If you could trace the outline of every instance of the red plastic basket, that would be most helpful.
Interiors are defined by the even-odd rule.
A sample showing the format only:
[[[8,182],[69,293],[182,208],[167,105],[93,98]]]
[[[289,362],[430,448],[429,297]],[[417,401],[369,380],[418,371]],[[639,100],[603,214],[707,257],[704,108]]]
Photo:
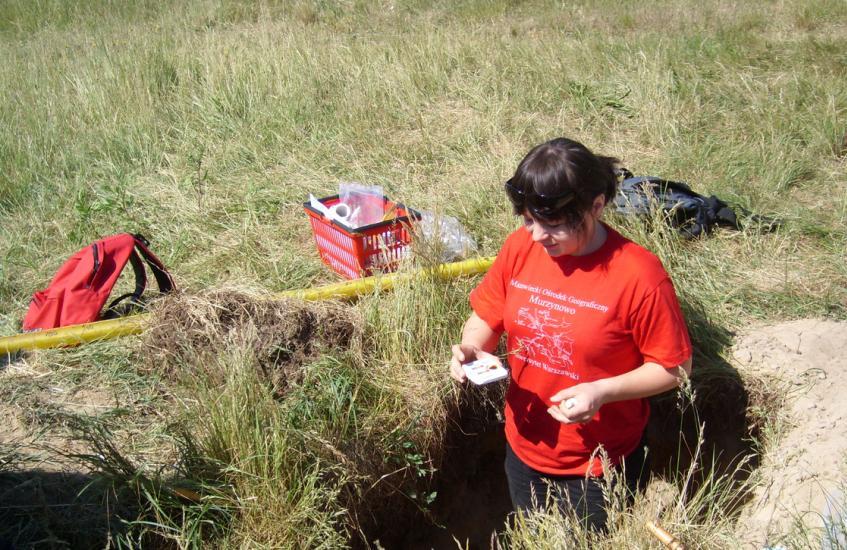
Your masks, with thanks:
[[[410,219],[421,219],[418,212],[399,203],[394,203],[383,195],[381,207],[384,212],[393,212],[391,219],[353,229],[335,220],[330,220],[308,203],[304,203],[304,208],[309,217],[318,251],[323,262],[345,278],[354,279],[380,272],[392,271],[396,269],[400,260],[407,255],[411,238],[409,227]],[[338,194],[319,200],[328,209],[340,201]]]

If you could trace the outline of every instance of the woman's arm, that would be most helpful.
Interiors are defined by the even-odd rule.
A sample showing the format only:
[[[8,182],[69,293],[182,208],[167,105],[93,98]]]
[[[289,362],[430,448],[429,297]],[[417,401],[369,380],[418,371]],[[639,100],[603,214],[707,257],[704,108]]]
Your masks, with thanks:
[[[675,368],[668,369],[656,363],[649,362],[629,372],[613,377],[577,385],[556,393],[550,399],[555,404],[547,410],[556,420],[565,423],[578,423],[587,422],[592,419],[602,405],[613,402],[648,397],[678,387],[691,372],[691,357]]]
[[[495,331],[481,318],[473,311],[465,324],[463,330],[461,343],[452,347],[452,356],[450,364],[450,376],[458,382],[463,382],[467,379],[461,364],[483,357],[494,357],[500,365],[500,360],[490,353],[496,348],[501,333]]]

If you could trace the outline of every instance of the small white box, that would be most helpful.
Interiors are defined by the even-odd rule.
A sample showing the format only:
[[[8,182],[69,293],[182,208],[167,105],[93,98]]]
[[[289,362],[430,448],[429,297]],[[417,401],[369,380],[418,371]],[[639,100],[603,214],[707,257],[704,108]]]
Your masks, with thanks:
[[[508,371],[493,358],[483,358],[461,365],[468,378],[476,385],[482,385],[503,379],[508,377]]]

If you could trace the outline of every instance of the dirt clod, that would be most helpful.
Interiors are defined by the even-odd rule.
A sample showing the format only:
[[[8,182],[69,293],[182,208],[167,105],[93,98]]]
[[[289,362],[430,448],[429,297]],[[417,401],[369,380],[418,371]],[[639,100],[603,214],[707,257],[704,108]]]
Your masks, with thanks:
[[[322,348],[331,347],[348,349],[360,338],[363,323],[353,309],[336,302],[307,302],[291,299],[276,300],[242,291],[218,290],[194,295],[182,293],[162,298],[153,310],[154,319],[153,326],[145,332],[143,349],[147,367],[171,378],[177,377],[187,369],[200,369],[207,373],[215,358],[225,350],[240,349],[250,354],[261,373],[279,394],[302,379],[302,366],[317,356]]]

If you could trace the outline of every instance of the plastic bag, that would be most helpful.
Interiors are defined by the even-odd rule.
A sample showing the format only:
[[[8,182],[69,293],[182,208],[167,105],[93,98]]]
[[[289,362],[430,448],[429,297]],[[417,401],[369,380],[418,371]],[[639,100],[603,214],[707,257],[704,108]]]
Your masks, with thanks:
[[[354,229],[382,221],[385,214],[385,201],[382,186],[365,185],[355,182],[341,182],[339,186],[339,194],[340,204],[348,207],[344,211],[347,225]]]
[[[418,223],[418,230],[425,240],[438,245],[440,260],[444,262],[451,262],[469,257],[478,254],[478,247],[473,237],[468,234],[457,218],[444,215],[436,215],[431,212],[421,211],[421,218]]]

